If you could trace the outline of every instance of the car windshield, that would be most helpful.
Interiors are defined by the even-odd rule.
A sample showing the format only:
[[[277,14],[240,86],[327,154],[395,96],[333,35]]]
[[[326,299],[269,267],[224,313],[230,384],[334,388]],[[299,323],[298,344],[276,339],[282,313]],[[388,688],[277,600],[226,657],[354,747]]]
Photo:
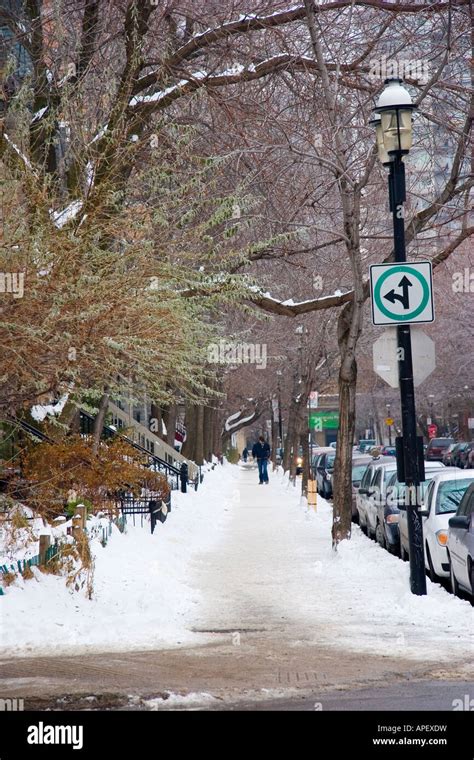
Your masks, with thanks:
[[[385,484],[390,480],[393,475],[393,474],[396,469],[396,465],[395,463],[393,467],[388,467],[384,468],[384,482]]]
[[[419,488],[419,492],[420,500],[423,501],[427,488],[429,484],[433,477],[438,473],[438,469],[431,472],[426,470],[425,475],[425,480],[421,482]],[[403,500],[405,496],[405,491],[406,485],[395,480],[393,484],[396,489],[396,495],[399,500]]]
[[[367,464],[362,464],[353,466],[352,469],[352,482],[359,482],[362,478],[367,468],[368,464],[366,463]]]
[[[430,446],[441,447],[446,447],[452,443],[455,443],[451,440],[453,439],[441,438],[435,438],[430,441]]]
[[[464,478],[457,480],[452,480],[441,482],[439,485],[436,502],[436,514],[441,514],[451,512],[456,512],[458,506],[468,486],[473,482],[473,478]]]

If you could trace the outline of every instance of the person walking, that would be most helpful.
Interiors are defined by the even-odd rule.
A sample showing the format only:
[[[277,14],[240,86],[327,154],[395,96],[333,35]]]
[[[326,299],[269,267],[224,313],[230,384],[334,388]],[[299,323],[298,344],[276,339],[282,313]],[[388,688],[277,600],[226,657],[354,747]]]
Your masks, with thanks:
[[[248,456],[248,451],[247,447],[245,447],[242,453],[242,458],[245,464],[247,462]]]
[[[254,445],[252,449],[252,455],[257,460],[259,476],[259,484],[269,484],[268,471],[268,461],[270,457],[270,446],[265,440],[263,436],[260,436],[258,440]]]

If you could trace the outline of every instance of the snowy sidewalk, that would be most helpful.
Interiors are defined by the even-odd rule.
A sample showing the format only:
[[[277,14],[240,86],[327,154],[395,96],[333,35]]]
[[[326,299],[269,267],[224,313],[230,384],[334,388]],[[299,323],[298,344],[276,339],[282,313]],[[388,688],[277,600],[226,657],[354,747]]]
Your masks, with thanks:
[[[158,525],[152,537],[148,527],[130,527],[124,536],[115,529],[106,549],[96,540],[93,545],[96,561],[93,601],[67,589],[63,578],[36,572],[37,578],[10,586],[0,601],[0,647],[4,656],[71,654],[172,648],[210,652],[213,645],[235,651],[242,637],[241,654],[277,659],[292,652],[306,661],[326,650],[339,657],[345,652],[402,660],[444,663],[473,660],[473,610],[469,602],[454,598],[441,587],[428,581],[428,597],[414,597],[409,590],[409,567],[366,538],[355,525],[351,542],[343,542],[335,556],[331,547],[331,505],[319,498],[316,512],[301,504],[299,482],[295,488],[278,474],[270,474],[270,485],[259,485],[256,471],[226,465],[208,473],[197,493],[173,493],[173,509],[165,525]]]
[[[45,575],[34,567],[35,578],[24,582],[20,576],[0,599],[0,653],[5,656],[76,654],[101,651],[129,651],[174,646],[199,639],[189,631],[187,620],[200,598],[200,592],[192,581],[191,564],[196,552],[213,552],[213,542],[219,540],[223,526],[229,518],[238,468],[227,465],[208,472],[197,492],[191,488],[186,495],[176,491],[172,492],[172,510],[165,524],[158,523],[152,536],[147,517],[142,528],[139,515],[134,528],[132,518],[128,517],[127,530],[124,535],[115,527],[106,548],[102,547],[98,539],[92,541],[92,552],[95,558],[94,593],[91,601],[81,592],[74,592],[66,588],[64,577]]]
[[[471,660],[473,653],[473,610],[469,602],[456,599],[441,587],[428,581],[428,597],[413,597],[409,590],[409,566],[366,538],[355,525],[351,542],[343,542],[335,557],[331,547],[331,505],[319,498],[316,512],[302,505],[299,495],[300,483],[295,487],[282,480],[281,475],[270,475],[270,485],[259,485],[256,471],[241,469],[234,498],[235,506],[221,541],[210,554],[201,554],[196,582],[205,591],[193,621],[194,629],[201,631],[229,632],[229,636],[252,631],[262,631],[286,646],[309,645],[419,660],[448,661],[454,658]]]

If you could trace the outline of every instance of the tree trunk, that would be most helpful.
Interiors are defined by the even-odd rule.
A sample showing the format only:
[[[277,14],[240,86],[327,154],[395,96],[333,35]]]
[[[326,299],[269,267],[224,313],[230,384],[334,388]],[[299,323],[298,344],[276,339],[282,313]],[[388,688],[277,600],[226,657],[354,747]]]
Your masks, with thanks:
[[[204,453],[204,408],[201,404],[197,406],[196,423],[196,435],[195,454],[194,461],[199,465],[203,465]]]
[[[163,434],[162,415],[162,408],[153,402],[151,404],[151,418],[149,423],[149,427],[151,431],[158,437],[163,440],[164,438]]]
[[[197,415],[195,405],[188,402],[186,404],[185,418],[186,438],[182,448],[182,454],[187,458],[194,460],[195,456],[196,428]]]
[[[308,490],[308,482],[310,474],[310,458],[309,435],[309,429],[307,425],[304,427],[304,431],[301,437],[301,443],[303,451],[303,461],[302,484],[302,494],[306,497]]]
[[[339,425],[333,481],[333,515],[332,536],[333,548],[337,548],[338,543],[342,540],[350,538],[352,521],[352,449],[355,431],[357,366],[355,355],[357,340],[361,327],[362,313],[361,304],[350,303],[344,308],[339,317],[338,324],[338,339],[341,356],[341,365],[339,375]]]
[[[300,425],[299,414],[296,417],[296,422],[293,433],[293,437],[291,443],[292,453],[290,461],[290,480],[295,484],[296,477],[296,473],[298,453],[299,448],[300,432]]]
[[[204,459],[209,462],[212,458],[212,442],[213,420],[214,409],[207,405],[204,409],[203,434],[203,449]]]
[[[212,438],[212,453],[216,456],[221,455],[221,419],[219,409],[215,409],[213,417]]]
[[[285,473],[290,469],[292,457],[291,454],[294,442],[297,418],[296,409],[295,393],[293,393],[288,414],[288,421],[287,430],[284,447],[283,466]]]
[[[276,467],[276,459],[278,443],[278,419],[275,415],[274,403],[271,403],[271,424],[272,422],[271,431],[271,458],[273,465],[273,469],[277,468]]]
[[[104,388],[105,392],[101,398],[98,412],[94,420],[93,431],[93,441],[92,450],[94,455],[97,455],[102,432],[109,401],[109,395],[107,392],[108,388]]]
[[[167,425],[167,433],[166,440],[169,445],[174,449],[175,443],[176,426],[177,416],[177,404],[171,404],[168,408],[168,413],[166,425]]]

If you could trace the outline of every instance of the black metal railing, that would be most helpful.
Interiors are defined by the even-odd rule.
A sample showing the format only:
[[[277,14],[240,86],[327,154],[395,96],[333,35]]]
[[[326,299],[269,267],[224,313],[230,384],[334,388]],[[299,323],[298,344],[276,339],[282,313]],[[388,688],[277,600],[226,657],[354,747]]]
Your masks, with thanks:
[[[164,473],[170,486],[173,490],[179,489],[179,469],[149,451],[124,433],[120,433],[116,430],[104,424],[102,433],[103,437],[107,439],[116,436],[121,438],[147,458],[148,462],[148,467],[154,471]],[[80,410],[80,426],[81,434],[86,435],[91,435],[93,430],[94,417],[87,412]]]
[[[180,476],[181,470],[163,459],[152,453],[124,433],[120,433],[114,428],[104,424],[102,434],[105,439],[109,439],[116,436],[120,437],[136,450],[140,452],[147,460],[147,466],[155,472],[159,472],[165,475],[172,490],[179,490],[180,486]],[[20,428],[33,437],[43,442],[54,444],[55,442],[52,438],[25,420],[16,418],[9,418],[8,422]],[[83,410],[80,410],[80,431],[82,435],[93,435],[94,416]],[[199,480],[199,472],[195,480],[188,480],[197,488]]]

